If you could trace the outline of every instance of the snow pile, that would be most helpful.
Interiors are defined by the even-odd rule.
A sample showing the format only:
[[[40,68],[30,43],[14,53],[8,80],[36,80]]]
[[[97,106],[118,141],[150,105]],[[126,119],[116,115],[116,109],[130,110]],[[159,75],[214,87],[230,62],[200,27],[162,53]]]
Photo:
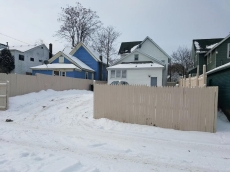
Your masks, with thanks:
[[[15,171],[19,172],[30,171],[49,171],[62,172],[83,171],[92,172],[139,171],[199,171],[230,171],[229,163],[230,161],[230,125],[223,114],[219,113],[218,120],[217,133],[192,132],[178,131],[170,129],[164,129],[155,127],[121,123],[105,119],[101,119],[97,120],[93,119],[93,93],[89,91],[70,90],[57,92],[58,91],[48,90],[10,98],[10,110],[0,112],[0,171]],[[9,118],[15,120],[9,124],[4,121]]]

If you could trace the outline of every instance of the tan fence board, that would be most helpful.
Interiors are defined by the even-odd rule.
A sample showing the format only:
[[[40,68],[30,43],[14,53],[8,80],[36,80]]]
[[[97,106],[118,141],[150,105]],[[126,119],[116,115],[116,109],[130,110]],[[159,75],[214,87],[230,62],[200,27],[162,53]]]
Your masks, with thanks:
[[[217,105],[217,97],[218,92],[216,87],[209,88],[209,87],[200,88],[198,87],[194,88],[172,87],[158,87],[136,86],[129,86],[99,85],[95,84],[94,101],[94,117],[98,119],[103,117],[118,121],[138,124],[151,125],[166,128],[170,128],[189,131],[200,131],[215,132],[216,125]]]

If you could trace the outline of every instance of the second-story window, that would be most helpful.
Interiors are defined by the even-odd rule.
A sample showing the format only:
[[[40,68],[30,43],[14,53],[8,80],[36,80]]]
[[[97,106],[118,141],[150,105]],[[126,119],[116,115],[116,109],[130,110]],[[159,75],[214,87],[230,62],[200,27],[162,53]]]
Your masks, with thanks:
[[[20,61],[24,61],[24,55],[20,55],[19,53],[19,59]]]
[[[34,57],[33,59],[31,56],[30,61],[34,61]]]
[[[139,59],[139,54],[135,54],[134,57],[134,61],[138,61]]]

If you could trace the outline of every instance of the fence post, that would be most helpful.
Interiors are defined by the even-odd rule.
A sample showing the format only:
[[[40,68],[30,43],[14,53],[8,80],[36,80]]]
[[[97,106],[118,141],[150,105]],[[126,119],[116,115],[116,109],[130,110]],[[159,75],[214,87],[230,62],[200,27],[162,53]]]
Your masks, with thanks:
[[[189,88],[191,88],[191,74],[189,74]]]
[[[206,84],[206,65],[203,65],[203,81],[204,85],[203,85],[205,88]]]

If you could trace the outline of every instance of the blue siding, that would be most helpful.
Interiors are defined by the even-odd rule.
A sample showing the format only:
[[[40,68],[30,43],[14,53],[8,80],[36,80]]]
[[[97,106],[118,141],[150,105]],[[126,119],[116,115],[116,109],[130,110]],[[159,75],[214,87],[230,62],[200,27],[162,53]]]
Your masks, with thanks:
[[[89,54],[87,50],[85,50],[85,48],[81,46],[81,47],[72,55],[76,57],[90,67],[95,71],[94,75],[94,79],[97,80],[99,80],[99,63]]]
[[[51,70],[32,70],[32,75],[35,75],[36,73],[48,75],[52,75],[53,73],[53,71]]]

